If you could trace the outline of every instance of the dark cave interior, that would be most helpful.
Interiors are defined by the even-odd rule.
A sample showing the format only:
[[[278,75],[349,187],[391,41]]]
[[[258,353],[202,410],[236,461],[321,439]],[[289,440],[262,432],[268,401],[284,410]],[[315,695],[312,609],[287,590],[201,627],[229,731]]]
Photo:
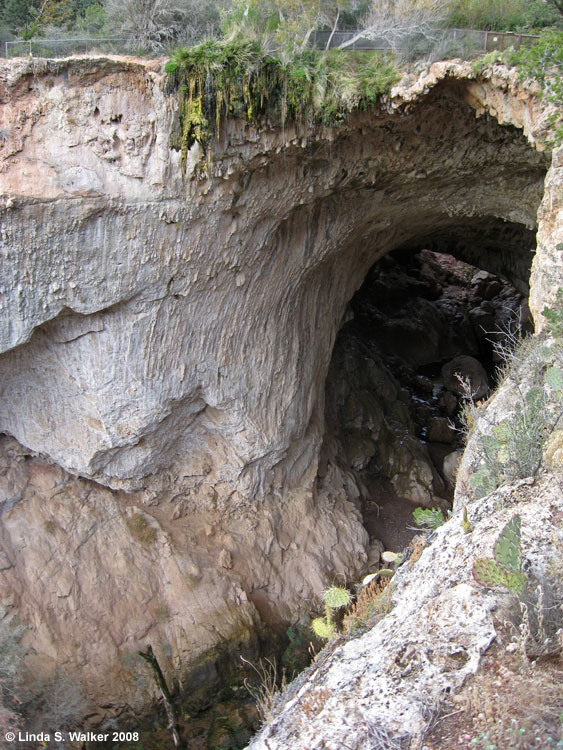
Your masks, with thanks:
[[[334,348],[326,389],[326,432],[319,476],[328,459],[354,475],[360,491],[364,522],[371,538],[380,540],[385,548],[397,550],[406,545],[416,532],[411,512],[417,507],[435,507],[447,512],[451,505],[457,465],[465,439],[460,417],[465,393],[458,377],[470,382],[474,401],[484,400],[494,387],[501,358],[498,349],[512,332],[532,330],[526,297],[506,278],[459,260],[453,255],[418,246],[399,249],[381,258],[369,271],[362,286],[350,302]],[[462,227],[453,237],[453,245],[457,250],[464,240],[468,246],[473,235]],[[440,246],[438,233],[431,244]],[[523,247],[529,238],[521,234]]]

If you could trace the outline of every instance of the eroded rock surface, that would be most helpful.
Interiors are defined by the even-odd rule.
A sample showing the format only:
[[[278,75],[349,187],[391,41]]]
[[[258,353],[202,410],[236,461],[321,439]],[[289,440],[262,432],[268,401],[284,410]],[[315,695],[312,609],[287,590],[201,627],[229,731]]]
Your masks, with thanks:
[[[242,122],[229,122],[214,149],[211,180],[182,182],[178,153],[168,147],[178,103],[163,92],[164,77],[157,62],[91,60],[2,62],[2,178],[3,284],[0,369],[2,384],[0,428],[67,469],[111,486],[133,489],[147,484],[152,475],[168,470],[194,476],[210,454],[225,480],[253,495],[297,485],[314,462],[322,434],[323,385],[331,349],[345,306],[373,262],[395,246],[461,226],[465,236],[483,220],[488,227],[482,246],[496,239],[496,252],[485,252],[479,266],[519,277],[530,256],[548,156],[534,148],[534,135],[541,126],[541,109],[512,73],[476,87],[468,66],[441,63],[410,87],[397,87],[387,102],[374,111],[354,114],[340,130],[297,128],[257,131]],[[502,127],[495,119],[501,97],[504,103]],[[520,132],[524,111],[526,136]],[[495,237],[490,227],[504,227]]]
[[[298,491],[257,507],[234,497],[222,498],[209,488],[209,503],[195,503],[180,477],[155,499],[152,494],[115,492],[90,481],[71,476],[63,470],[31,456],[11,438],[0,438],[0,491],[4,499],[0,543],[0,594],[3,606],[19,612],[19,619],[27,625],[26,642],[35,649],[34,668],[37,674],[51,674],[56,667],[73,680],[91,705],[90,718],[101,719],[125,711],[143,713],[147,700],[156,693],[137,652],[142,644],[151,644],[171,682],[198,707],[217,686],[232,651],[256,660],[258,637],[295,618],[322,589],[327,576],[357,574],[366,565],[367,536],[353,499],[353,487],[334,470],[330,492],[318,493],[314,501],[310,492]]]
[[[222,640],[246,642],[259,616],[266,623],[295,619],[329,579],[355,577],[365,566],[368,541],[356,504],[360,493],[355,479],[330,461],[317,485],[317,464],[324,431],[324,384],[334,341],[347,304],[375,260],[394,248],[456,235],[455,253],[525,286],[539,205],[541,247],[532,280],[553,278],[557,254],[560,165],[535,147],[545,132],[542,107],[512,72],[500,70],[475,82],[469,65],[439,63],[417,80],[397,87],[377,109],[356,113],[338,130],[288,124],[285,129],[257,129],[241,121],[226,122],[207,180],[182,180],[179,153],[169,147],[176,116],[177,96],[165,93],[162,63],[124,58],[0,61],[0,190],[2,271],[0,301],[0,428],[26,447],[3,441],[2,597],[30,626],[27,637],[44,662],[50,659],[82,679],[90,696],[119,711],[139,705],[142,695],[123,659],[148,642],[163,644],[160,654],[169,667],[193,661]],[[536,316],[546,292],[541,283],[533,297]]]

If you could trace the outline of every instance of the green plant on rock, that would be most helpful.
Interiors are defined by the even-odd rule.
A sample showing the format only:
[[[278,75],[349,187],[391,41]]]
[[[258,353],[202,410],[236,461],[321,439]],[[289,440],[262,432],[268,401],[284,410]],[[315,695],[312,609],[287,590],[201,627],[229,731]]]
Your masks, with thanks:
[[[519,515],[515,515],[503,528],[494,546],[494,558],[478,558],[473,565],[473,575],[477,583],[487,588],[501,587],[506,589],[513,594],[522,594],[527,586],[527,578],[521,569],[521,553],[520,549],[521,535],[521,519]]]
[[[509,364],[505,370],[505,379],[511,386],[513,397],[511,413],[499,422],[489,426],[488,434],[481,432],[479,439],[481,462],[471,479],[476,496],[483,497],[498,488],[503,482],[536,477],[544,464],[546,445],[563,417],[563,365],[560,336],[563,335],[563,293],[558,292],[556,309],[545,308],[544,315],[550,322],[555,340],[555,347],[546,347],[538,337],[530,337],[520,342],[509,354]],[[470,402],[473,426],[477,425],[477,411]],[[485,414],[480,424],[488,420]]]
[[[312,621],[312,628],[315,634],[320,638],[327,640],[331,639],[334,635],[336,631],[336,626],[334,620],[334,615],[335,611],[350,604],[352,599],[350,593],[347,589],[336,587],[330,587],[323,592],[323,599],[325,603],[325,618],[317,618]]]
[[[277,123],[282,126],[290,119],[333,126],[340,124],[352,110],[370,107],[399,80],[400,76],[394,65],[380,53],[339,53],[335,51],[304,50],[287,61],[269,52],[256,41],[237,38],[223,41],[211,40],[194,47],[177,49],[165,66],[168,90],[180,90],[178,129],[171,139],[171,146],[180,150],[183,175],[186,169],[188,150],[197,142],[205,155],[209,156],[209,145],[213,137],[219,133],[224,117],[238,117],[257,124],[259,120]]]
[[[477,58],[471,62],[471,67],[474,74],[478,75],[488,68],[496,64],[503,64],[509,61],[509,54],[508,50],[503,52],[496,49]]]
[[[553,308],[547,306],[543,309],[542,314],[549,323],[550,330],[556,340],[563,338],[563,289],[559,288],[557,291],[555,301],[555,307]],[[557,246],[557,250],[563,251],[563,244]]]
[[[464,533],[468,534],[472,532],[473,528],[468,516],[467,506],[465,505],[463,509],[462,526]]]
[[[512,55],[511,62],[516,63],[519,68],[521,78],[533,79],[538,82],[541,88],[541,95],[544,100],[555,105],[556,111],[549,117],[554,129],[553,143],[558,144],[563,140],[563,120],[562,116],[563,102],[563,30],[549,29],[541,34],[538,42],[531,47],[522,47]]]
[[[413,512],[413,519],[417,526],[431,530],[435,530],[445,523],[445,521],[443,513],[441,509],[417,508]]]
[[[157,535],[156,530],[152,527],[147,519],[141,513],[134,513],[126,519],[126,524],[131,534],[135,540],[145,545],[150,546],[156,541]]]

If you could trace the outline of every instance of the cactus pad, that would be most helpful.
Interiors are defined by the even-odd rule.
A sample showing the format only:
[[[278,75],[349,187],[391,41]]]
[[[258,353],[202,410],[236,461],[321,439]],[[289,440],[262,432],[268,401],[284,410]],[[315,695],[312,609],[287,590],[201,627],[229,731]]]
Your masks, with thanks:
[[[322,618],[316,618],[311,623],[314,633],[320,638],[328,640],[334,635],[334,627],[332,623],[328,623]]]
[[[346,589],[335,587],[331,587],[326,589],[323,595],[324,600],[326,605],[332,609],[336,609],[350,604],[351,600],[351,595]]]
[[[473,565],[473,575],[476,581],[481,585],[488,588],[492,588],[498,586],[507,587],[508,579],[508,572],[498,564],[495,560],[488,558],[478,558]]]
[[[547,370],[546,375],[546,380],[553,390],[558,391],[563,391],[563,373],[558,367],[552,367]]]
[[[519,594],[525,590],[528,582],[525,574],[521,572],[521,555],[520,551],[521,529],[521,520],[519,515],[515,515],[503,528],[494,546],[494,558],[478,558],[473,565],[473,575],[478,584],[488,588],[499,587],[506,588],[510,593]]]
[[[519,573],[521,569],[520,541],[521,537],[521,520],[519,515],[515,515],[505,526],[502,530],[494,546],[494,557],[497,563],[509,572],[515,573]]]

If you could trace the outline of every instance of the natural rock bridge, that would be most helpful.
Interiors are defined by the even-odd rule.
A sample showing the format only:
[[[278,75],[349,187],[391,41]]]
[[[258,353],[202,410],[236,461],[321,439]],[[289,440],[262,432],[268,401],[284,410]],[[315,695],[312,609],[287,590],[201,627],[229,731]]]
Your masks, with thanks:
[[[116,707],[143,705],[144,692],[131,678],[133,653],[146,641],[166,644],[161,657],[185,672],[219,643],[248,644],[258,624],[292,620],[329,578],[354,576],[366,568],[368,539],[356,501],[360,493],[354,478],[333,461],[316,476],[325,428],[325,384],[335,338],[349,302],[376,261],[395,248],[432,248],[509,279],[522,294],[529,290],[534,319],[555,290],[558,262],[561,167],[544,147],[545,114],[535,96],[504,68],[476,80],[469,64],[439,63],[418,78],[405,79],[373,110],[353,113],[339,130],[287,123],[284,130],[229,120],[214,145],[210,176],[201,180],[182,179],[179,154],[168,146],[176,111],[175,97],[165,93],[161,63],[116,58],[2,62],[0,69],[2,272],[0,295],[0,428],[7,436],[2,444],[2,598],[19,609],[45,666],[50,659],[87,679],[91,697]]]

